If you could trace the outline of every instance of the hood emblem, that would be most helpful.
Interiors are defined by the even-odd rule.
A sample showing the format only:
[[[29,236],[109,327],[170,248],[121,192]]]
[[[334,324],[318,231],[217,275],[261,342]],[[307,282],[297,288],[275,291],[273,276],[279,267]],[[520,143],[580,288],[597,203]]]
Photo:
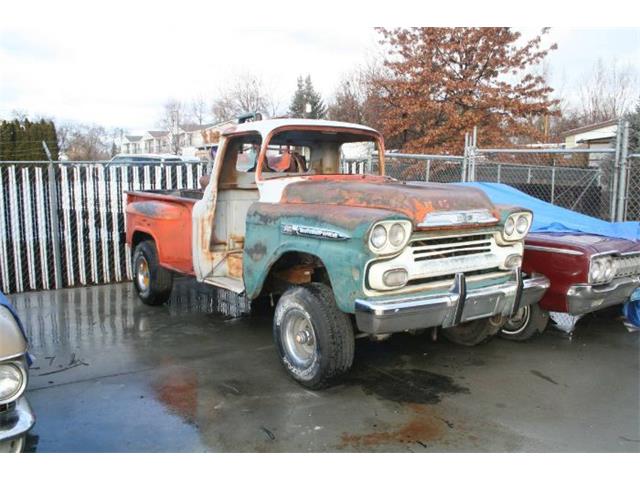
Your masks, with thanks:
[[[336,240],[348,240],[350,237],[339,232],[333,230],[301,225],[287,224],[283,224],[281,228],[282,233],[286,235],[301,236],[317,238],[322,238]]]
[[[434,227],[449,226],[471,224],[485,224],[497,222],[497,219],[493,216],[489,210],[485,209],[479,210],[456,211],[436,212],[432,212],[427,214],[422,222],[417,226],[422,227]]]

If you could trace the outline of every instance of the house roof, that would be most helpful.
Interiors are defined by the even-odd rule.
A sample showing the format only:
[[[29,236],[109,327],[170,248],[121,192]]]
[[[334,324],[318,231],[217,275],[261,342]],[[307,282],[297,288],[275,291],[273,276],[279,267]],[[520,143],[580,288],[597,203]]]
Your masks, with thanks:
[[[146,132],[151,136],[155,138],[166,136],[169,132],[167,131],[161,130],[163,131],[152,131],[150,130]]]
[[[125,135],[125,137],[128,141],[132,142],[136,142],[140,140],[143,137],[141,136]]]
[[[565,136],[573,135],[588,132],[592,130],[596,130],[602,128],[617,125],[619,119],[613,119],[606,121],[592,124],[570,130],[563,132],[562,135]]]
[[[209,127],[213,126],[215,124],[209,123],[211,124],[186,124],[180,125],[180,128],[186,132],[190,132],[202,130]]]

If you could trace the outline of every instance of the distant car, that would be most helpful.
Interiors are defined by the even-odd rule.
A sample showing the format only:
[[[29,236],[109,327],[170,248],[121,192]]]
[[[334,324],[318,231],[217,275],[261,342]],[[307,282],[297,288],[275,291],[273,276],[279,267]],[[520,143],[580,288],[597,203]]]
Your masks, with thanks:
[[[113,157],[108,164],[150,164],[159,163],[163,164],[168,162],[173,163],[181,162],[184,160],[179,156],[166,154],[118,154]]]
[[[506,321],[500,333],[502,337],[514,340],[525,340],[544,330],[549,320],[550,312],[570,315],[575,322],[582,315],[638,299],[640,284],[640,242],[636,241],[582,233],[531,233],[526,237],[523,270],[526,274],[533,273],[545,275],[552,283],[539,303],[524,307]]]
[[[24,395],[28,380],[28,365],[27,340],[16,313],[8,299],[0,291],[0,453],[21,452],[24,448],[26,435],[35,423],[35,417],[27,400]]]

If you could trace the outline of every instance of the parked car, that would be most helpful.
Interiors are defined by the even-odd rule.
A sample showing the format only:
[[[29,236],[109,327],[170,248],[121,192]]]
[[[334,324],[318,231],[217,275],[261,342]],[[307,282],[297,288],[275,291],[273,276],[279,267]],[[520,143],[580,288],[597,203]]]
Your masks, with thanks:
[[[109,164],[151,164],[158,163],[163,164],[168,162],[175,163],[183,161],[181,157],[176,155],[154,154],[117,154],[109,162]]]
[[[341,171],[342,145],[369,142],[372,151],[385,152],[382,135],[367,126],[316,120],[280,119],[237,124],[223,133],[209,178],[204,178],[204,191],[127,192],[126,240],[132,251],[134,284],[141,300],[150,305],[162,304],[170,297],[173,274],[196,276],[196,280],[246,296],[250,301],[265,296],[277,301],[273,322],[274,339],[283,366],[296,381],[309,388],[322,388],[352,366],[356,335],[380,338],[398,332],[437,328],[452,342],[473,346],[498,333],[508,315],[539,301],[550,283],[543,275],[522,276],[523,241],[532,223],[532,212],[518,207],[494,205],[480,189],[444,184],[412,184],[385,177],[383,152],[373,164],[378,170],[366,175]]]
[[[526,237],[523,271],[530,274],[534,272],[542,274],[549,278],[551,285],[539,303],[524,306],[513,316],[508,319],[500,333],[502,337],[514,340],[526,340],[545,329],[551,312],[565,313],[577,317],[612,306],[628,302],[640,287],[640,242],[636,241],[582,233],[531,233]]]
[[[35,423],[35,418],[28,401],[24,395],[28,381],[28,365],[27,342],[24,332],[19,322],[18,316],[7,298],[0,291],[0,453],[19,452],[23,450],[27,433]]]

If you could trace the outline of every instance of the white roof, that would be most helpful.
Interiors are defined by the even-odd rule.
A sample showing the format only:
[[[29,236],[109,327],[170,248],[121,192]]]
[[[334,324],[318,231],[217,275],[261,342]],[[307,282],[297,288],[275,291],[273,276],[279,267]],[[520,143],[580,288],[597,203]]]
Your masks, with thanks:
[[[273,130],[283,127],[314,126],[321,128],[345,128],[356,129],[377,134],[377,131],[367,126],[352,123],[323,120],[307,119],[286,118],[282,119],[276,119],[264,120],[239,124],[227,130],[223,134],[243,132],[251,132],[256,131],[261,135],[264,140]]]

